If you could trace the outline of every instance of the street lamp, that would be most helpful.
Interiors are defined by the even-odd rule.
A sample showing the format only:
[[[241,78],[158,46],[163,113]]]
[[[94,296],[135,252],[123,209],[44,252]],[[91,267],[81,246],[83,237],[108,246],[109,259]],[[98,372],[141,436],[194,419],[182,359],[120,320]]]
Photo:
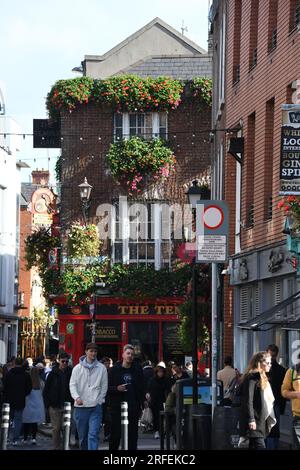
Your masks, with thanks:
[[[192,362],[193,366],[192,377],[192,401],[193,405],[198,405],[198,385],[197,380],[198,358],[197,335],[198,325],[197,316],[197,312],[196,271],[196,248],[195,250],[195,255],[193,259],[192,270],[192,329],[193,333],[192,342]],[[197,213],[196,212],[196,204],[201,198],[201,189],[199,185],[197,180],[194,180],[191,186],[186,193],[190,204],[192,208],[193,214]],[[194,220],[196,223],[196,217],[194,216]],[[196,241],[195,247],[197,247],[197,243]]]
[[[82,209],[84,221],[85,225],[87,225],[87,220],[88,210],[90,206],[91,202],[90,199],[91,191],[93,187],[87,182],[87,178],[85,176],[84,182],[78,185],[80,192],[80,197],[82,204]]]

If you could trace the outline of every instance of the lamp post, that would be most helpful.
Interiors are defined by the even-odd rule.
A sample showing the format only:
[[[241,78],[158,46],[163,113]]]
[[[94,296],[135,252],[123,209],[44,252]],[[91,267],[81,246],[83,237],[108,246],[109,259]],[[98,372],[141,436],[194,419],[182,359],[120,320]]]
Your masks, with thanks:
[[[193,333],[192,342],[192,362],[193,366],[192,381],[192,401],[193,405],[198,405],[198,385],[197,380],[198,358],[198,350],[197,341],[198,337],[197,333],[198,329],[197,308],[197,295],[196,262],[196,251],[193,259],[192,270],[192,329]],[[196,222],[195,211],[196,213],[196,205],[197,201],[201,198],[201,189],[199,185],[197,180],[194,180],[191,186],[186,193],[194,215],[193,218],[194,222]],[[197,248],[197,243],[195,245]]]
[[[95,284],[96,290],[94,294],[93,304],[90,305],[90,312],[92,319],[91,342],[95,343],[96,341],[96,316],[97,298],[98,296],[107,294],[108,291],[104,289],[105,287],[105,283],[103,282],[96,282]],[[101,288],[101,292],[96,291]]]
[[[91,202],[90,198],[91,192],[93,187],[87,182],[87,178],[85,176],[84,182],[78,185],[80,192],[80,196],[82,204],[82,209],[85,226],[87,223],[88,210],[90,206]]]

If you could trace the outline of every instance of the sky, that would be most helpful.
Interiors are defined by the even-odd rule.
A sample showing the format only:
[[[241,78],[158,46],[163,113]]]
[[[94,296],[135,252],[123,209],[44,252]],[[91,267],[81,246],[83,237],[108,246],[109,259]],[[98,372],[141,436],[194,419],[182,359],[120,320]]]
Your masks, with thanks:
[[[72,72],[72,68],[80,65],[85,55],[93,54],[102,55],[154,19],[157,16],[181,33],[182,26],[188,30],[183,34],[207,51],[208,11],[209,0],[152,0],[148,2],[141,0],[19,0],[1,0],[0,80],[0,88],[4,95],[7,116],[14,118],[21,127],[21,133],[32,133],[32,123],[34,118],[47,118],[45,99],[52,85],[59,79],[74,78],[80,74]],[[49,168],[54,180],[53,168],[60,149],[33,149],[32,137],[29,136],[22,140],[22,147],[17,157],[32,167],[28,170],[22,169],[22,181],[29,181],[31,170],[38,168]]]

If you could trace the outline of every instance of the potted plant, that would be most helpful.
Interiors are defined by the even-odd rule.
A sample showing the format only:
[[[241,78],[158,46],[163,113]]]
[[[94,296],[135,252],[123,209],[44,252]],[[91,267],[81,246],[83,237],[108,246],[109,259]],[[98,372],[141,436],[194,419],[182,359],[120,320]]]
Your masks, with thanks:
[[[133,137],[128,140],[124,140],[111,144],[108,154],[108,160],[112,176],[121,184],[127,188],[130,193],[135,192],[139,192],[147,185],[155,182],[159,182],[166,179],[174,172],[176,159],[171,149],[166,145],[162,139],[154,139],[147,141],[138,137]]]
[[[284,196],[278,204],[277,207],[283,210],[285,214],[289,220],[289,227],[291,235],[295,237],[300,238],[300,196],[288,195],[290,196]]]

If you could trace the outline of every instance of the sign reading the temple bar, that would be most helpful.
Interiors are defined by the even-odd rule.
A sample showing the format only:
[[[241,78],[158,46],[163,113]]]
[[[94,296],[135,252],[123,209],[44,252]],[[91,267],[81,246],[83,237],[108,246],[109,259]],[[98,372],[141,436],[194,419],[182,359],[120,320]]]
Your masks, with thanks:
[[[60,121],[53,122],[47,119],[33,119],[33,148],[61,148],[60,123]]]
[[[291,104],[282,105],[282,119],[281,142],[280,182],[280,186],[279,195],[300,195],[300,105]]]
[[[121,329],[121,321],[113,320],[107,320],[103,321],[96,321],[96,334],[95,338],[96,342],[119,342],[122,340]],[[92,322],[86,322],[85,334],[86,342],[91,341],[92,333],[92,329],[93,325]]]

